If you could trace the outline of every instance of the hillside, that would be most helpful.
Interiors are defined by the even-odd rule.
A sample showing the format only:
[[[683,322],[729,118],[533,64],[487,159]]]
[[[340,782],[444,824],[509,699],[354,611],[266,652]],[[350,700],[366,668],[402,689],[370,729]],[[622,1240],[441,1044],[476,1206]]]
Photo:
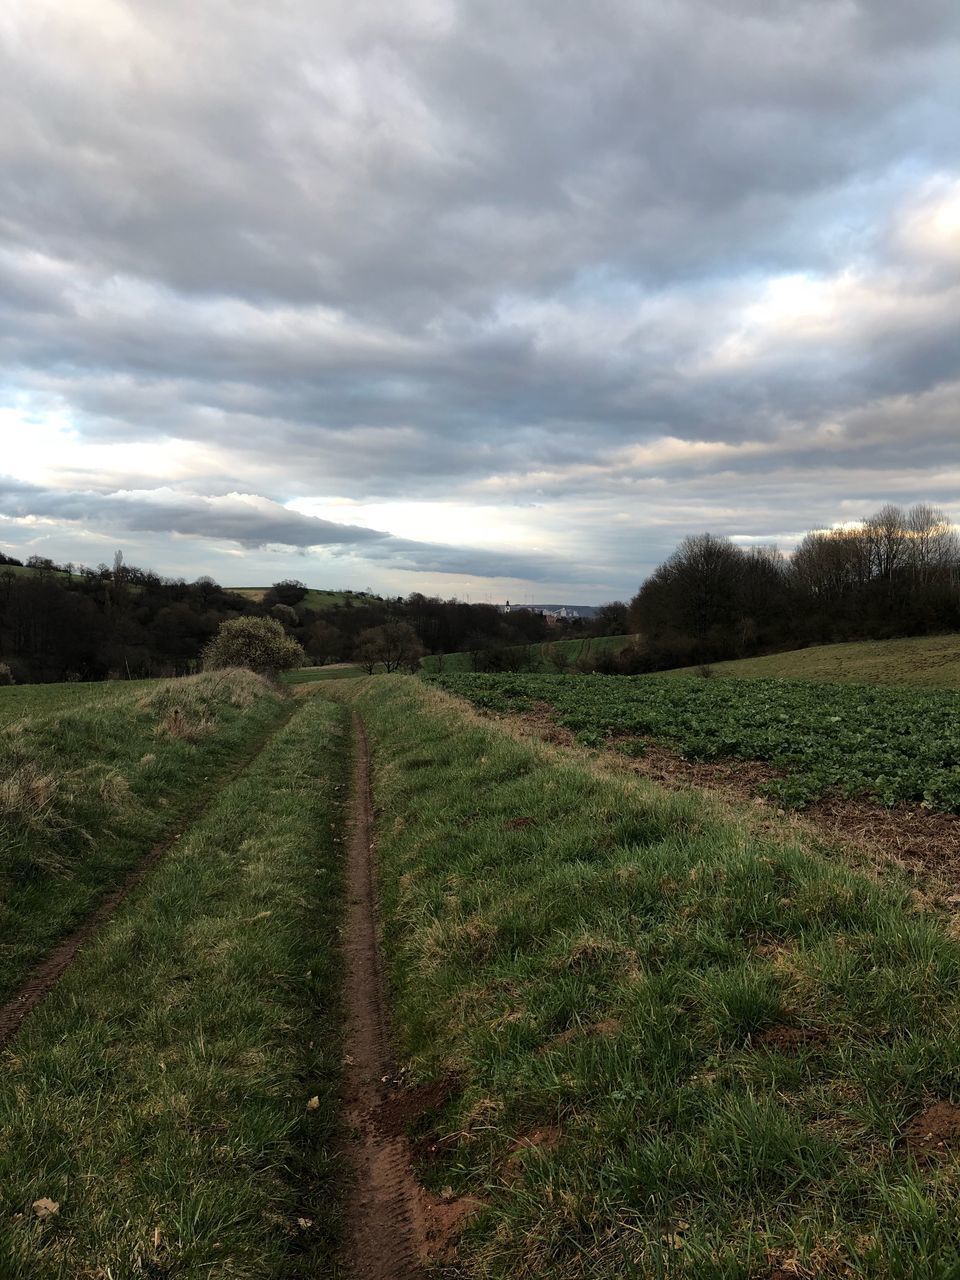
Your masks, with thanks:
[[[338,591],[318,589],[309,589],[301,602],[304,607],[317,612],[352,601],[356,603],[381,599],[381,597],[364,592],[345,590]],[[235,594],[243,596],[257,603],[261,602],[269,588],[265,587],[231,587],[227,589]]]
[[[713,663],[714,675],[726,677],[801,679],[815,681],[873,684],[910,684],[954,688],[960,687],[960,634],[954,634],[879,641],[850,642],[812,647],[747,659]],[[688,675],[697,672],[696,666],[664,672],[669,675]]]

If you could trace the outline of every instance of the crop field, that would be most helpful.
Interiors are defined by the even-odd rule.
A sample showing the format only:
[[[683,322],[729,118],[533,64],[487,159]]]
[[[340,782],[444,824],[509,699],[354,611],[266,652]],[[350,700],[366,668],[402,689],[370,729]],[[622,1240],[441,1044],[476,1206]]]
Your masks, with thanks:
[[[759,657],[712,664],[715,676],[747,678],[800,679],[829,682],[927,685],[933,687],[960,688],[960,635],[952,634],[878,641],[851,642],[812,647]],[[697,674],[694,668],[684,668],[667,674],[686,675]]]
[[[507,651],[529,659],[533,669],[545,671],[556,670],[557,661],[572,668],[580,659],[595,658],[605,652],[619,652],[630,644],[634,637],[629,635],[594,637],[541,643],[528,646],[514,646]],[[448,674],[460,672],[472,672],[474,668],[473,654],[469,652],[457,652],[440,656],[431,655],[423,659],[422,670],[428,674]]]
[[[619,677],[501,676],[479,674],[437,678],[443,687],[470,699],[478,706],[501,711],[524,711],[537,701],[550,704],[559,723],[574,731],[585,746],[616,745],[624,752],[642,754],[646,738],[672,745],[687,759],[706,761],[729,758],[768,762],[788,775],[767,789],[787,804],[800,805],[834,788],[846,796],[866,795],[887,806],[906,801],[949,812],[960,811],[960,694],[944,691],[754,680],[747,682],[666,676]]]
[[[775,815],[763,829],[694,790],[666,791],[587,748],[598,741],[636,750],[654,734],[699,752],[770,749],[795,759],[789,786],[835,785],[812,771],[834,732],[868,777],[885,734],[900,752],[885,774],[905,790],[909,761],[928,787],[945,753],[920,756],[895,738],[947,739],[958,696],[943,692],[709,680],[543,676],[360,677],[274,684],[243,670],[102,689],[103,699],[58,706],[52,699],[0,727],[0,1270],[2,1280],[331,1280],[382,1275],[401,1280],[955,1280],[960,1269],[960,936],[945,908],[917,895],[905,872],[876,865],[869,875]],[[583,740],[561,751],[484,712],[544,705]]]

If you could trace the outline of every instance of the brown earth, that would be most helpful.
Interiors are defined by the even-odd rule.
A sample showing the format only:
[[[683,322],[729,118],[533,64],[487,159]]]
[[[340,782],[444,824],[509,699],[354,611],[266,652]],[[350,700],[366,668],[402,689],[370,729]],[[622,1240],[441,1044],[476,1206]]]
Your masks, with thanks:
[[[800,1028],[781,1025],[770,1027],[752,1037],[752,1043],[757,1046],[769,1048],[788,1055],[805,1048],[814,1048],[828,1043],[828,1036],[823,1030],[809,1028]]]
[[[138,887],[158,862],[210,804],[209,796],[182,818],[173,832],[155,846],[129,871],[121,884],[106,894],[83,923],[59,942],[53,949],[31,972],[15,993],[0,1008],[0,1050],[11,1041],[30,1012],[40,1004],[57,984],[74,961],[81,947],[110,919],[127,896]],[[285,722],[284,718],[227,777],[218,787],[217,794],[253,764]]]
[[[346,1017],[344,1067],[344,1116],[348,1132],[347,1151],[354,1177],[345,1199],[348,1270],[358,1280],[420,1280],[430,1263],[442,1259],[450,1249],[466,1216],[476,1207],[472,1201],[433,1197],[418,1183],[412,1171],[411,1148],[403,1130],[411,1123],[445,1103],[453,1093],[454,1083],[446,1079],[405,1091],[396,1081],[390,1058],[385,992],[377,928],[377,900],[373,849],[368,747],[362,719],[354,713],[355,756],[350,840],[347,861],[348,912],[344,952]]]
[[[938,1101],[913,1118],[904,1130],[903,1140],[907,1148],[918,1160],[927,1162],[944,1158],[960,1150],[960,1106],[947,1101]]]

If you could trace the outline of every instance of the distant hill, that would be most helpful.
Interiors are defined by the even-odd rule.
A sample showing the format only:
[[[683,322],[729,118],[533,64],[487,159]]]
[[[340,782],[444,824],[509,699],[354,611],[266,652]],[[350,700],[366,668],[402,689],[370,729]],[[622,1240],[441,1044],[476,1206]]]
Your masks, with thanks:
[[[960,689],[960,633],[944,635],[823,645],[747,659],[712,663],[711,669],[718,677],[798,679],[814,681],[871,684],[907,684]],[[673,669],[664,675],[695,675],[698,667]]]
[[[339,591],[319,589],[309,589],[302,602],[305,607],[314,611],[319,611],[341,605],[348,601],[359,604],[365,601],[380,600],[382,597],[359,591],[343,590]],[[268,587],[229,587],[228,590],[259,603],[269,589]]]

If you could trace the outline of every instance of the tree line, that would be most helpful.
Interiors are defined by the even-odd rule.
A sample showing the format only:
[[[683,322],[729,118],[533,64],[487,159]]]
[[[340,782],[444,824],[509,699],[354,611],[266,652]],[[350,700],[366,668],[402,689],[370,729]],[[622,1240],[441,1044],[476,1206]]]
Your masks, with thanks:
[[[391,599],[346,591],[341,602],[321,609],[310,608],[305,584],[289,578],[273,585],[259,602],[225,588],[206,575],[190,582],[126,564],[119,552],[112,565],[78,566],[33,556],[24,564],[13,556],[0,554],[0,679],[23,682],[155,677],[188,674],[201,668],[203,652],[225,620],[268,616],[279,621],[290,638],[301,645],[309,662],[360,661],[415,666],[422,654],[454,652],[474,646],[492,654],[509,646],[539,643],[549,635],[577,634],[576,623],[561,634],[539,614],[524,609],[505,615],[495,606],[429,597],[419,593]]]
[[[960,538],[943,511],[924,502],[906,509],[888,503],[863,522],[809,532],[789,557],[774,547],[744,547],[709,533],[690,536],[643,584],[628,606],[629,629],[642,637],[620,660],[620,669],[654,670],[753,655],[765,651],[841,641],[927,634],[960,629]]]

